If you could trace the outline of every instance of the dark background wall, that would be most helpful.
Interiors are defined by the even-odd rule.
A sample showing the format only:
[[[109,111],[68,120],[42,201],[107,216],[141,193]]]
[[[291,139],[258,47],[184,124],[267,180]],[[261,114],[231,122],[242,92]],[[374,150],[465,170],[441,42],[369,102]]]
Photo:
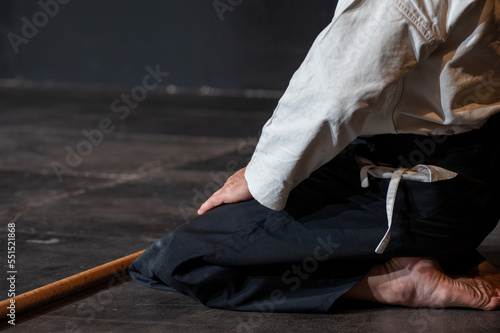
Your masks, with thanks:
[[[206,86],[227,89],[258,89],[283,90],[295,70],[300,64],[317,34],[327,25],[333,16],[336,0],[198,0],[138,1],[58,0],[25,1],[13,0],[1,0],[0,5],[0,79],[15,79],[23,82],[110,86],[132,86],[138,84],[145,74],[144,67],[159,64],[162,71],[171,73],[163,85],[172,84],[177,86],[195,88]],[[43,14],[42,4],[50,4],[52,15]],[[34,24],[36,31],[28,29],[29,24]]]

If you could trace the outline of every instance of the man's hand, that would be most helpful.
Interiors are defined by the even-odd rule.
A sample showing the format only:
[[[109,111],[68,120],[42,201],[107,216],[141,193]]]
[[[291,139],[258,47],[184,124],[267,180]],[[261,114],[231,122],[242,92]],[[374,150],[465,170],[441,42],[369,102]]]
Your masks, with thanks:
[[[198,211],[198,214],[201,215],[207,211],[213,208],[221,205],[227,203],[235,203],[252,199],[253,198],[248,188],[247,182],[244,176],[245,170],[247,168],[243,168],[231,176],[226,182],[222,188],[217,191],[202,205]]]

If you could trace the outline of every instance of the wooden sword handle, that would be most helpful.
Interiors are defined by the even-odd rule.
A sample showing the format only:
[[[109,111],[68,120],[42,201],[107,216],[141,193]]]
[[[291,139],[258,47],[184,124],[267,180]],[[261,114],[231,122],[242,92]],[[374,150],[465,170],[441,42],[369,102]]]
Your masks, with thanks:
[[[143,250],[118,259],[79,273],[55,282],[5,300],[0,303],[0,320],[9,319],[8,315],[11,310],[7,307],[11,306],[11,299],[15,300],[15,315],[17,315],[39,306],[43,305],[72,294],[102,282],[109,280],[114,277],[118,276],[138,257],[145,251]]]

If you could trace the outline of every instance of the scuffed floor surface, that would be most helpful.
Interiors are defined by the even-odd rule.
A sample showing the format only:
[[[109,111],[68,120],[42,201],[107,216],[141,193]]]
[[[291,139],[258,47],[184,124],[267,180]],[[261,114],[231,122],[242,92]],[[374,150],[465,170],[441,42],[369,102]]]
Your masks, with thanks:
[[[161,94],[151,95],[128,114],[111,112],[111,102],[123,92],[82,92],[67,90],[21,90],[0,88],[0,216],[1,222],[0,239],[4,277],[0,279],[1,299],[7,299],[7,223],[16,223],[16,293],[22,293],[143,249],[158,238],[194,217],[197,207],[229,174],[247,163],[262,126],[272,112],[276,100],[243,100],[235,98],[173,98]],[[18,316],[13,327],[2,321],[0,328],[8,328],[13,332],[316,332],[500,332],[500,311],[486,312],[463,309],[412,309],[356,303],[348,304],[339,313],[324,315],[242,313],[210,309],[178,293],[155,291],[142,286],[124,276]],[[498,227],[481,246],[482,254],[500,268],[500,231]]]

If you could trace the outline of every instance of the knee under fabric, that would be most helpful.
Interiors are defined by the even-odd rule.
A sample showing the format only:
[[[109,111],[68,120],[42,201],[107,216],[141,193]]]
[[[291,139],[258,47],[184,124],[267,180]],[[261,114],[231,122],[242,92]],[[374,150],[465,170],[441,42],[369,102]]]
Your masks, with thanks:
[[[386,199],[388,180],[372,178],[368,188],[361,188],[358,169],[349,148],[314,173],[294,190],[284,211],[278,212],[267,209],[254,200],[218,207],[160,239],[130,266],[130,274],[136,280],[151,287],[182,292],[210,307],[249,311],[302,312],[327,312],[339,297],[360,281],[374,263],[396,256],[437,256],[447,270],[462,273],[482,261],[474,249],[498,222],[497,195],[486,183],[461,172],[453,179],[432,183],[402,181],[396,197],[391,240],[383,254],[378,256],[373,250],[387,230]],[[447,161],[460,160],[456,150],[449,152],[455,156]],[[479,150],[471,149],[463,154],[469,154]]]

